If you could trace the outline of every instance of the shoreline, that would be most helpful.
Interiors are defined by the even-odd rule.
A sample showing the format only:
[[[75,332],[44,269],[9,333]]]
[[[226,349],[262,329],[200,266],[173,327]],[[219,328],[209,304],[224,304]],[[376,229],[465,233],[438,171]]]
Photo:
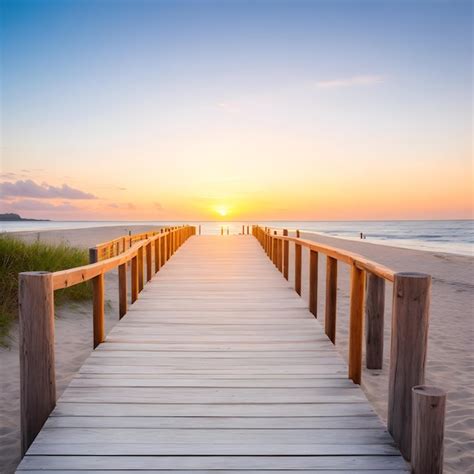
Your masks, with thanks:
[[[445,473],[468,472],[474,467],[474,453],[469,449],[474,433],[474,387],[471,382],[474,357],[471,351],[474,341],[472,306],[474,257],[401,248],[301,231],[302,237],[358,253],[398,271],[412,270],[431,274],[433,278],[431,311],[426,374],[426,383],[439,386],[448,391],[446,430]],[[92,349],[92,329],[91,306],[90,302],[78,304],[69,303],[56,309],[56,338],[57,392],[59,397]],[[0,459],[5,460],[5,474],[13,472],[19,457],[19,381],[18,326],[15,322],[11,332],[11,347],[0,350],[0,390],[1,394],[0,417]],[[392,285],[387,283],[386,292],[384,365],[382,370],[363,370],[362,387],[374,409],[382,420],[386,420],[390,342],[391,296]],[[104,226],[90,228],[51,230],[39,232],[41,240],[49,242],[66,242],[75,246],[87,247],[123,235],[123,226]],[[350,297],[349,268],[341,263],[338,278],[337,323],[336,348],[347,361],[349,305]],[[118,291],[117,272],[106,274],[106,333],[118,322]],[[325,258],[319,258],[318,314],[320,323],[324,321]],[[308,285],[309,252],[303,251],[302,297],[307,301]],[[35,239],[38,231],[22,231],[20,237],[28,240]],[[293,282],[292,264],[294,255],[290,244],[290,270],[289,281]],[[132,231],[139,233],[155,226],[137,226]]]

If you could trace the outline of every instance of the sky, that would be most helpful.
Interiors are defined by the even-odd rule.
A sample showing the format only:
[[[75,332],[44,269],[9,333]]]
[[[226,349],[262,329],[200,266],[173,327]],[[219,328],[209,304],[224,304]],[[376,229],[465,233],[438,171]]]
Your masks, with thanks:
[[[323,220],[472,218],[473,194],[472,151],[472,3],[468,0],[376,0],[287,0],[221,1],[177,0],[1,0],[1,125],[0,212],[16,212],[26,217],[66,220]]]

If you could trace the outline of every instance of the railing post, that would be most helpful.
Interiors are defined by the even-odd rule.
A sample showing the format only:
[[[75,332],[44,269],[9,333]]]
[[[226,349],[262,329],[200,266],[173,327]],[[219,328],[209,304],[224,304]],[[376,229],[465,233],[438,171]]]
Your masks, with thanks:
[[[301,296],[301,277],[302,257],[302,248],[300,244],[295,243],[295,290],[297,294]]]
[[[283,243],[283,273],[284,277],[288,280],[289,276],[289,243],[286,239]],[[288,236],[288,230],[284,228],[283,232],[283,236]]]
[[[363,313],[364,291],[364,271],[352,264],[351,279],[350,310],[349,348],[349,377],[355,384],[361,384],[362,362],[363,327]]]
[[[157,238],[154,241],[154,270],[156,274],[159,271],[160,267],[160,261],[161,257],[160,252],[160,240],[161,239]]]
[[[128,264],[124,263],[119,265],[118,269],[119,281],[119,317],[120,319],[126,314],[127,310],[127,265]]]
[[[337,296],[337,259],[327,256],[326,265],[326,290],[325,313],[325,333],[334,345],[336,338],[336,318]]]
[[[102,273],[92,279],[93,299],[93,338],[94,340],[93,345],[94,349],[105,340],[105,328],[104,305],[104,274]]]
[[[368,369],[381,369],[383,364],[384,327],[385,286],[385,280],[382,278],[368,272],[367,277],[366,314],[366,365]]]
[[[296,238],[300,238],[300,231],[298,230],[296,230]]]
[[[22,454],[24,455],[33,441],[56,404],[56,391],[54,341],[54,295],[52,274],[45,272],[26,272],[19,275],[19,320],[20,342],[20,391],[21,413],[21,440]]]
[[[144,286],[144,257],[143,253],[144,253],[143,245],[138,248],[137,252],[138,268],[138,291],[141,292]]]
[[[272,261],[274,265],[278,267],[278,247],[277,249],[278,243],[278,239],[275,237],[273,237],[272,248]],[[274,236],[278,235],[277,234],[277,231],[274,231]]]
[[[310,249],[310,256],[309,295],[309,310],[317,319],[317,310],[318,288],[318,252]]]
[[[444,433],[446,398],[446,392],[436,387],[424,386],[422,385],[413,387],[412,392],[412,401],[413,405],[412,414],[412,432],[411,455],[411,465],[413,474],[442,474],[443,470],[444,444]]]
[[[250,228],[248,224],[247,226],[247,235],[251,234],[250,233]]]
[[[417,273],[396,273],[394,277],[393,290],[390,367],[389,378],[388,411],[388,428],[405,459],[410,460],[412,419],[412,387],[424,384],[429,317],[431,279],[429,275]]]
[[[160,248],[161,246],[160,253],[160,268],[165,264],[166,260],[166,239],[165,235],[162,235],[160,238]]]
[[[201,235],[201,225],[199,225],[199,235]]]
[[[97,248],[93,247],[94,248],[89,248],[89,262],[90,264],[95,263],[99,261],[99,252]]]
[[[245,235],[245,225],[242,225],[242,235]]]
[[[139,285],[138,280],[138,258],[136,254],[131,260],[131,302],[133,303],[137,300],[139,291],[138,289]]]
[[[147,243],[145,247],[146,257],[146,266],[147,282],[151,280],[153,272],[152,271],[152,248],[151,243]]]

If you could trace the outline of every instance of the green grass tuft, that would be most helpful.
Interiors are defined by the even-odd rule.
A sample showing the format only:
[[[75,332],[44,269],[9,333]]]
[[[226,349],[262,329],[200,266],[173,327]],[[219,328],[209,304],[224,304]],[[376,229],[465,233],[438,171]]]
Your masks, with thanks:
[[[29,271],[48,271],[52,272],[89,264],[87,250],[71,247],[65,244],[54,245],[40,242],[28,243],[7,235],[0,235],[0,292],[1,296],[0,303],[0,345],[5,345],[9,329],[11,324],[18,314],[18,273]],[[61,304],[67,301],[80,301],[90,299],[92,292],[90,284],[87,282],[62,290],[55,291],[55,304]]]

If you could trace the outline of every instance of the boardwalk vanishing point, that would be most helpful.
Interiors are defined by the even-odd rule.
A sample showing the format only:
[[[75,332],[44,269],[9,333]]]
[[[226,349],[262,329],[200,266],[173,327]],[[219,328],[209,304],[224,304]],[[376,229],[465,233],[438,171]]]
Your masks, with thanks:
[[[118,244],[112,255],[89,266],[42,277],[50,292],[92,277],[94,284],[94,331],[96,348],[56,403],[54,389],[49,400],[38,401],[41,385],[54,383],[54,355],[47,344],[22,353],[22,417],[24,456],[17,472],[49,471],[54,472],[200,472],[213,471],[252,472],[410,472],[410,467],[357,384],[348,377],[348,368],[318,320],[285,277],[284,267],[288,265],[288,241],[283,239],[269,243],[276,252],[269,260],[260,244],[269,252],[268,233],[254,227],[253,235],[197,236],[194,228],[182,228],[163,234],[156,234],[141,243]],[[103,273],[118,266],[121,285],[121,319],[106,337],[103,333]],[[24,274],[20,294],[23,306],[41,296],[33,287],[35,274]],[[30,309],[22,306],[23,344],[32,344],[27,322]],[[31,388],[33,365],[37,363],[39,353],[44,363],[39,369],[45,376],[34,379],[35,389]],[[54,336],[54,321],[50,317],[39,330]],[[131,268],[131,306],[127,305],[127,274]],[[48,302],[44,311],[51,316],[52,302]]]

